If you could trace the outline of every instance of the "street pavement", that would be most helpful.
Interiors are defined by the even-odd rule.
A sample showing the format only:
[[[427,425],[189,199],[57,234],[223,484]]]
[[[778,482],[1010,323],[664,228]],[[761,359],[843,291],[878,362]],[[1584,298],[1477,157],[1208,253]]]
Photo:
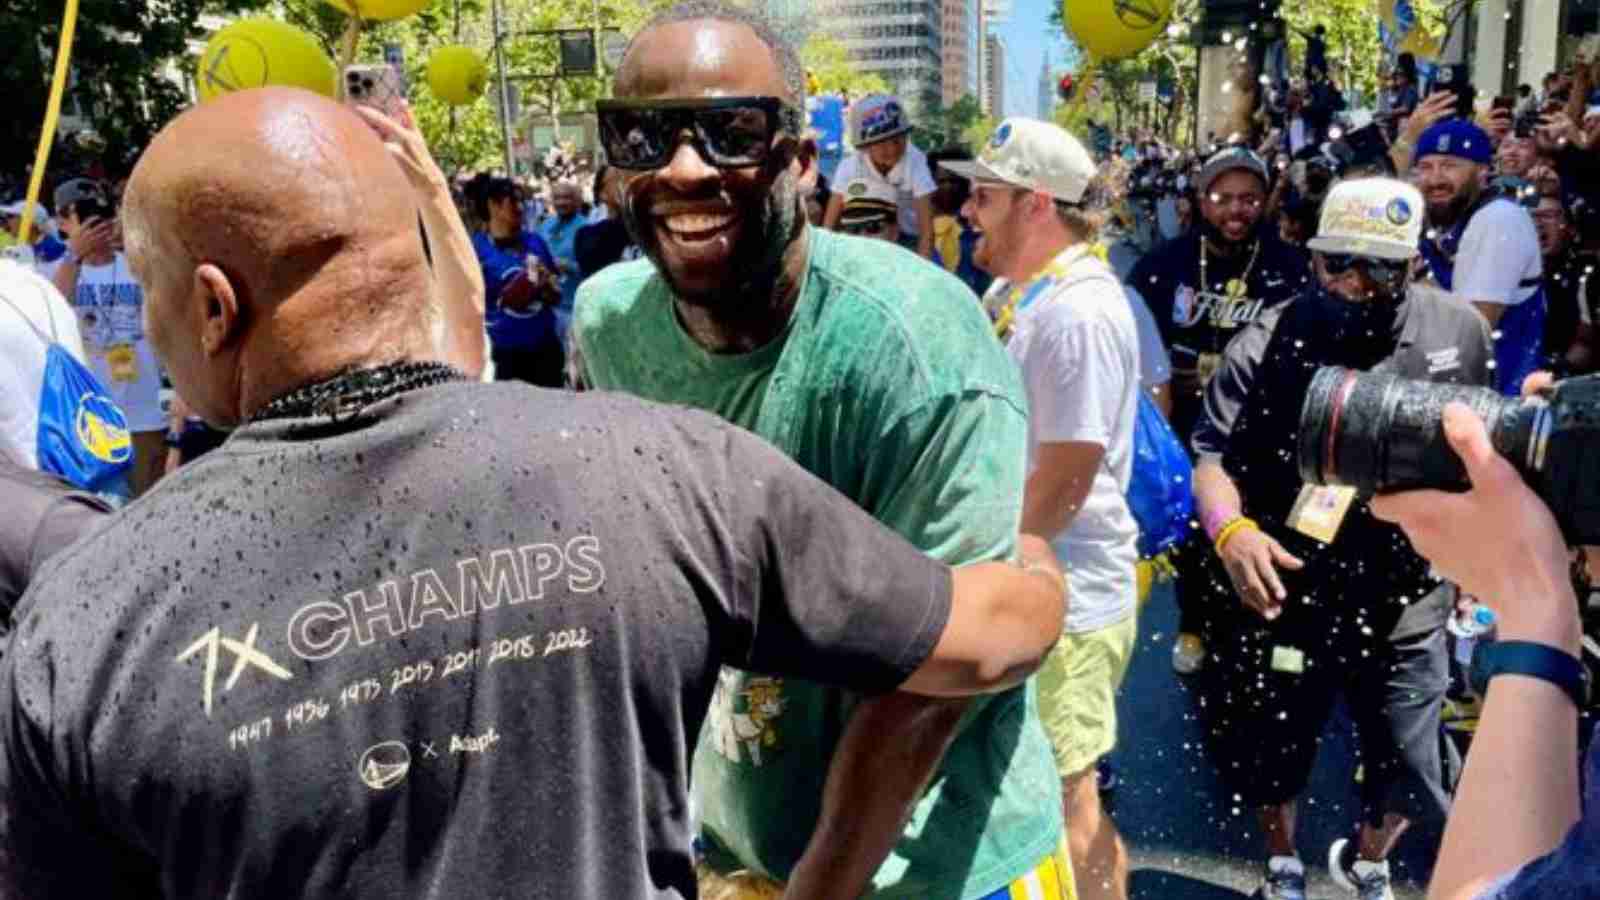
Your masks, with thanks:
[[[1120,742],[1112,758],[1122,782],[1107,802],[1131,855],[1130,895],[1137,900],[1233,900],[1250,895],[1260,882],[1265,858],[1254,812],[1233,801],[1220,782],[1204,750],[1192,694],[1171,668],[1170,657],[1177,616],[1170,586],[1158,587],[1141,613],[1139,642],[1119,699]],[[1355,777],[1358,764],[1352,727],[1341,707],[1325,732],[1310,785],[1299,806],[1298,846],[1309,873],[1308,900],[1330,900],[1347,896],[1327,878],[1326,860],[1329,844],[1352,831],[1361,817]],[[1391,863],[1398,900],[1421,900],[1439,840],[1440,828],[1417,826],[1404,836]]]

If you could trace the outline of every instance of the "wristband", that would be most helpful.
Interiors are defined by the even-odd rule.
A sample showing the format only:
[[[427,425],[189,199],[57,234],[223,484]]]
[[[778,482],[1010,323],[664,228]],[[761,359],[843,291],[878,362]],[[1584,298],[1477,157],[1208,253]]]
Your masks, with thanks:
[[[1242,516],[1238,516],[1227,523],[1218,534],[1214,541],[1215,551],[1220,557],[1230,539],[1242,530],[1259,530],[1259,525],[1252,519]]]
[[[1226,508],[1213,513],[1202,515],[1202,525],[1209,539],[1215,541],[1222,528],[1240,516],[1240,511],[1235,508]]]
[[[1566,652],[1544,644],[1523,641],[1479,642],[1474,651],[1470,669],[1471,683],[1480,696],[1486,695],[1490,679],[1502,674],[1514,674],[1546,681],[1562,689],[1580,710],[1586,706],[1589,690],[1589,676],[1581,661]]]

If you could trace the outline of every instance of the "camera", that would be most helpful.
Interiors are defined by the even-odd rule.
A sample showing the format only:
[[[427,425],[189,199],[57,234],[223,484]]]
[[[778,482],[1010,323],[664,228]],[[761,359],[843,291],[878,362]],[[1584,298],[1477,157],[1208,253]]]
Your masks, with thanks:
[[[1564,380],[1542,395],[1509,399],[1487,388],[1408,380],[1391,374],[1325,367],[1316,372],[1302,407],[1297,442],[1297,462],[1302,479],[1314,484],[1352,486],[1365,493],[1385,493],[1424,488],[1463,492],[1470,487],[1464,466],[1446,440],[1442,425],[1442,409],[1451,401],[1463,402],[1484,418],[1493,448],[1512,464],[1553,513],[1566,539],[1573,544],[1600,545],[1600,374]]]

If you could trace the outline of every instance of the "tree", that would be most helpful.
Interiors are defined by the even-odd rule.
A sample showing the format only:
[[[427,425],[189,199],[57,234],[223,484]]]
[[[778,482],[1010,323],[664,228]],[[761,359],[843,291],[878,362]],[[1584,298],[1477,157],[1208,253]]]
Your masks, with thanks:
[[[961,97],[948,107],[938,107],[925,111],[912,132],[911,139],[914,144],[926,150],[937,150],[957,146],[973,151],[987,136],[986,130],[976,145],[968,139],[968,133],[985,121],[976,98],[969,94]]]
[[[1077,98],[1057,110],[1056,119],[1070,130],[1080,129],[1090,116],[1120,132],[1140,119],[1164,133],[1167,141],[1177,142],[1188,133],[1187,123],[1194,117],[1187,100],[1192,94],[1197,77],[1198,53],[1192,41],[1193,25],[1201,16],[1201,0],[1175,0],[1167,29],[1138,53],[1118,60],[1096,61],[1081,53],[1086,73],[1092,69],[1092,77],[1081,78]],[[1147,104],[1139,99],[1138,85],[1148,81],[1171,86],[1171,105]],[[1065,31],[1060,8],[1055,7],[1046,21],[1049,27]],[[1096,84],[1101,98],[1098,109],[1084,94]]]
[[[811,35],[802,46],[800,53],[802,63],[813,79],[818,93],[845,94],[851,97],[858,97],[871,93],[888,92],[890,87],[880,75],[861,71],[854,61],[850,60],[845,46],[835,39],[819,32]]]
[[[235,0],[81,0],[72,58],[74,75],[66,108],[76,107],[92,115],[95,130],[106,146],[103,155],[116,168],[126,166],[157,130],[187,103],[184,91],[164,74],[167,66],[185,57],[188,39],[198,34],[197,20],[206,7],[235,12],[246,4]],[[0,0],[0,83],[6,84],[10,109],[0,142],[0,173],[24,173],[31,163],[43,120],[59,37],[63,3],[34,0]],[[80,164],[68,152],[52,157],[53,170]]]

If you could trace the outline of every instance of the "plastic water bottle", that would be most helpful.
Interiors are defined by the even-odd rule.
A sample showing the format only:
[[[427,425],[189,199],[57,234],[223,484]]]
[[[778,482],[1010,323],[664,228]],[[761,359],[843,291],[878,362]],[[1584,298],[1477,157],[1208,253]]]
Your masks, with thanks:
[[[1458,611],[1447,620],[1446,626],[1448,631],[1456,637],[1456,660],[1463,665],[1470,665],[1474,649],[1479,638],[1493,631],[1496,623],[1496,616],[1492,609],[1480,603],[1474,603],[1464,612]]]

